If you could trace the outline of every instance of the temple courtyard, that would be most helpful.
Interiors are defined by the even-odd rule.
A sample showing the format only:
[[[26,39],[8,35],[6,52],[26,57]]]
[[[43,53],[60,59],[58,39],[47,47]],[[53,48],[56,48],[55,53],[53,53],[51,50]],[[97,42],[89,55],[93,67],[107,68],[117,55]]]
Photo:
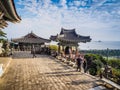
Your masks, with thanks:
[[[16,52],[13,56],[13,58],[10,63],[5,72],[0,79],[0,90],[108,90],[101,86],[99,79],[96,79],[96,78],[82,72],[76,72],[76,69],[67,65],[59,60],[56,59],[50,56],[44,55],[37,55],[36,59],[31,57],[33,56],[29,53],[31,52]]]

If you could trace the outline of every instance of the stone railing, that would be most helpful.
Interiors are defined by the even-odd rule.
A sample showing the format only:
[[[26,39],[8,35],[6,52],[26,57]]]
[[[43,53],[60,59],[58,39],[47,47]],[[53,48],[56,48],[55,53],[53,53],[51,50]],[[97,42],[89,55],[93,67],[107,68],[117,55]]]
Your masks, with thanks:
[[[0,78],[3,73],[3,64],[0,64]]]

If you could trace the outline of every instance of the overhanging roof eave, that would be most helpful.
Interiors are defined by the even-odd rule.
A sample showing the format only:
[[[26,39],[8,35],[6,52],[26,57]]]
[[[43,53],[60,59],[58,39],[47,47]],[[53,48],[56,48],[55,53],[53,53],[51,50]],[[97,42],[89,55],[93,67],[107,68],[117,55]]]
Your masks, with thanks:
[[[0,0],[0,6],[2,9],[3,14],[4,12],[4,17],[8,19],[5,19],[11,22],[20,22],[21,19],[18,15],[16,11],[15,6],[13,0]]]

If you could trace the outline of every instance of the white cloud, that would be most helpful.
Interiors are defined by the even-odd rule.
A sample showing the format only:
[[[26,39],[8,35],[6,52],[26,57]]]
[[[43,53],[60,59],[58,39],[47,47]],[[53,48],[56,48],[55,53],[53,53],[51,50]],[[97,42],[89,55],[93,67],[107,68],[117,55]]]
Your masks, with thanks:
[[[67,1],[65,0],[60,0],[60,4],[64,7],[65,6],[66,8],[66,5]]]
[[[6,30],[4,31],[8,33],[8,37],[11,38],[19,37],[25,34],[26,34],[32,30],[41,37],[48,38],[51,36],[49,35],[55,35],[60,32],[61,27],[70,28],[76,28],[76,30],[79,34],[84,35],[89,35],[91,36],[93,40],[120,40],[118,39],[120,32],[117,33],[116,38],[113,33],[115,31],[119,31],[120,29],[119,22],[120,24],[120,19],[118,19],[120,13],[118,7],[115,10],[109,11],[109,9],[105,9],[109,6],[104,6],[103,3],[107,0],[95,0],[93,4],[91,4],[91,8],[76,8],[80,5],[85,6],[86,4],[86,0],[82,2],[78,1],[74,2],[69,2],[70,7],[68,7],[67,2],[67,0],[60,0],[59,4],[52,4],[52,1],[50,0],[38,0],[38,2],[35,0],[19,0],[19,5],[24,5],[26,6],[22,8],[18,8],[19,12],[23,12],[21,14],[22,19],[21,23],[16,24],[10,24],[8,28],[4,29]],[[112,37],[110,38],[106,38],[106,36],[108,37]],[[113,4],[114,7],[115,9],[115,5]],[[119,5],[118,3],[117,6]],[[59,6],[60,4],[60,8]],[[13,35],[14,33],[14,37]]]
[[[81,5],[81,1],[74,1],[74,3],[76,6],[80,6]]]

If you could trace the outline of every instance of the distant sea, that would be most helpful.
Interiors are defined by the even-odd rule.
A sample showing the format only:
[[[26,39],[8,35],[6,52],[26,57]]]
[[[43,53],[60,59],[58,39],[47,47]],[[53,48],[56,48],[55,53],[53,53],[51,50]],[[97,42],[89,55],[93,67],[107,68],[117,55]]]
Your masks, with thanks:
[[[79,43],[80,46],[78,47],[82,50],[86,50],[97,49],[98,50],[110,48],[108,49],[120,49],[120,41],[90,41],[92,42],[83,43]]]

